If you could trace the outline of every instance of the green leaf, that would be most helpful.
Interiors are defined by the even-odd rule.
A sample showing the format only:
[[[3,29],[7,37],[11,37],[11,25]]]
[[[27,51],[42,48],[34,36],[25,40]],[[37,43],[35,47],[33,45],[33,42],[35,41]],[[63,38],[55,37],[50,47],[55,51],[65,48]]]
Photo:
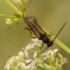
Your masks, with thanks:
[[[19,14],[14,14],[16,17],[22,19],[22,16]]]

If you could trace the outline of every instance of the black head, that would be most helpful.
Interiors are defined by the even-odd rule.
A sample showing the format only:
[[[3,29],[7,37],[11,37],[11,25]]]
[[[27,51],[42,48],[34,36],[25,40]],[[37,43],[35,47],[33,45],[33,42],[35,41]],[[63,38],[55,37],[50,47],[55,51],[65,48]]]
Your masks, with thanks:
[[[49,47],[53,45],[53,41],[49,41],[49,43],[47,43],[48,48]]]

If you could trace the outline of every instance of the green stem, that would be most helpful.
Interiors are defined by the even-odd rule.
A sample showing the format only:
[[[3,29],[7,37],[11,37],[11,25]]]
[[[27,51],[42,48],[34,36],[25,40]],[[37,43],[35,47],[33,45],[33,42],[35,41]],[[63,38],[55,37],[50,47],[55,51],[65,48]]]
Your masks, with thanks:
[[[22,14],[12,3],[8,0],[4,0],[12,9],[16,11],[16,13],[20,14],[21,16]]]
[[[0,14],[0,17],[11,18],[15,18],[15,16],[8,15],[4,14]]]

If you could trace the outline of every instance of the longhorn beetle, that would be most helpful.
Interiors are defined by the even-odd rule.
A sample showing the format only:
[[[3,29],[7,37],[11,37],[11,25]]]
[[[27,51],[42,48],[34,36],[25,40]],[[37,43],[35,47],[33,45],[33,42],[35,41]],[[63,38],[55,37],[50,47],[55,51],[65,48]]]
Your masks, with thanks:
[[[66,21],[59,31],[56,36],[52,41],[46,36],[46,32],[39,26],[35,17],[34,16],[28,17],[24,17],[23,9],[22,7],[23,18],[26,23],[27,24],[29,28],[26,27],[27,30],[31,31],[35,34],[38,39],[43,41],[43,43],[47,44],[48,47],[47,47],[43,50],[34,58],[28,63],[26,65],[30,64],[33,60],[37,57],[44,51],[51,46],[52,46],[54,41],[61,31],[67,22],[68,21]]]
[[[37,21],[34,21],[36,20],[35,17],[32,16],[32,17],[26,17],[25,20],[26,23],[29,27],[28,29],[31,30],[36,36],[38,39],[43,41],[43,43],[46,43],[48,47],[45,48],[45,49],[40,52],[37,56],[34,58],[27,64],[26,65],[30,64],[37,57],[44,51],[48,48],[53,45],[53,43],[56,38],[59,34],[67,22],[67,20],[61,28],[56,36],[52,41],[46,36],[46,32],[37,24]],[[34,18],[34,19],[33,19]],[[35,19],[35,20],[34,20]],[[26,28],[27,29],[27,28]],[[29,29],[30,28],[30,29]]]

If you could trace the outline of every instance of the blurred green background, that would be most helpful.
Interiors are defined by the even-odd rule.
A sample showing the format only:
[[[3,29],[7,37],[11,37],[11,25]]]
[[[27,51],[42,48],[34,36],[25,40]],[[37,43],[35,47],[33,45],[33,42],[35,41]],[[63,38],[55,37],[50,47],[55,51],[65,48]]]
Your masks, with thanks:
[[[32,1],[28,9],[27,15],[30,16],[35,16],[37,20],[39,25],[41,25],[45,30],[49,30],[52,27],[51,33],[52,32],[55,37],[56,35],[64,23],[67,21],[67,22],[66,26],[65,26],[60,34],[59,33],[58,39],[68,46],[69,48],[70,46],[70,30],[69,32],[70,28],[70,0],[32,0]],[[10,27],[5,23],[5,19],[7,18],[0,17],[0,70],[3,70],[3,68],[5,64],[6,61],[8,60],[9,56],[13,56],[17,55],[20,50],[28,44],[29,44],[31,40],[30,39],[30,33],[28,31],[24,30],[24,22],[22,21],[17,25],[16,25],[8,30],[4,32],[3,32],[6,28]],[[47,50],[55,48],[58,48],[60,53],[64,55],[63,56],[68,58],[69,62],[68,64],[64,64],[63,66],[63,70],[70,70],[70,54],[69,54],[59,46],[58,45],[54,43],[54,45],[50,48]],[[4,14],[2,13],[12,15],[16,12],[11,8],[2,0],[3,2],[1,3],[0,1],[0,14]],[[13,1],[14,0],[9,0],[20,10],[21,10],[21,6],[20,8],[19,4],[15,4]],[[46,45],[45,46],[46,48]]]

